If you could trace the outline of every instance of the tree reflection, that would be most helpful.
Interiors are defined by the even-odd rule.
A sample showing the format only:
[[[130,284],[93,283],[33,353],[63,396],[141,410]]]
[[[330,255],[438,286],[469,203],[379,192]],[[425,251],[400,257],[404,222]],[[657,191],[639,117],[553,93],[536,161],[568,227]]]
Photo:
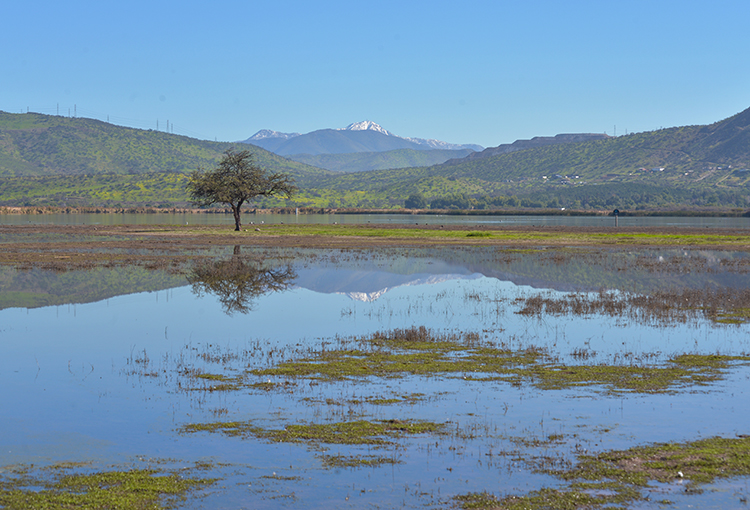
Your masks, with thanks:
[[[234,312],[247,313],[251,310],[254,298],[270,292],[285,290],[290,286],[297,275],[290,265],[267,268],[263,261],[242,257],[239,246],[235,246],[233,256],[229,259],[206,261],[196,264],[188,276],[188,281],[192,286],[192,292],[199,296],[206,294],[215,294],[223,306],[225,313],[231,316]]]

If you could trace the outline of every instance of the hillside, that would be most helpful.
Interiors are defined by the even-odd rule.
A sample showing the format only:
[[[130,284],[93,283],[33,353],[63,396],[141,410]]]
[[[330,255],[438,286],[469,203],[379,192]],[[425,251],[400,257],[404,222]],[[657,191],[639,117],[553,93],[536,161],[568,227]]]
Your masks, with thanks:
[[[551,145],[480,159],[454,160],[440,166],[438,172],[443,175],[478,178],[495,182],[510,180],[519,183],[540,184],[545,180],[558,180],[573,184],[586,182],[595,183],[614,181],[653,181],[680,186],[688,186],[704,181],[719,183],[728,180],[725,185],[738,184],[731,174],[750,167],[750,108],[734,117],[706,126],[677,127],[575,144]]]
[[[747,207],[750,199],[750,108],[728,119],[706,126],[678,127],[578,143],[548,145],[480,158],[468,157],[429,167],[383,170],[325,177],[318,181],[320,188],[344,193],[352,190],[396,204],[396,197],[402,200],[412,193],[421,193],[429,200],[452,196],[457,207],[498,207],[523,205],[523,197],[527,197],[526,204],[531,207],[607,207],[613,204],[625,204],[629,207],[653,207],[666,206]],[[490,200],[494,196],[508,200]]]
[[[467,159],[479,159],[512,152],[549,145],[576,143],[604,139],[609,137],[605,134],[587,134],[559,134],[552,137],[545,137],[541,136],[526,140],[517,140],[510,144],[504,144],[494,147],[487,148],[480,152],[473,153],[467,156]]]
[[[0,205],[186,205],[188,199],[185,189],[188,173],[197,169],[213,167],[224,152],[232,147],[252,150],[259,164],[269,170],[288,173],[300,182],[328,175],[328,171],[284,158],[260,148],[246,145],[207,141],[156,131],[127,128],[91,119],[62,117],[37,114],[11,114],[0,111]]]
[[[358,172],[385,169],[392,169],[423,166],[430,166],[446,162],[451,159],[465,157],[474,152],[470,149],[458,150],[428,150],[399,149],[385,152],[363,152],[343,154],[321,154],[317,155],[301,154],[288,156],[287,158],[317,167],[339,172]]]
[[[0,177],[118,174],[123,175],[154,173],[187,173],[195,169],[212,167],[224,151],[239,144],[206,141],[158,131],[127,128],[92,119],[33,114],[14,114],[0,112]],[[309,173],[323,175],[325,171],[289,160],[260,148],[252,149],[259,163],[270,170],[287,172],[298,177]],[[249,146],[239,145],[243,149]]]

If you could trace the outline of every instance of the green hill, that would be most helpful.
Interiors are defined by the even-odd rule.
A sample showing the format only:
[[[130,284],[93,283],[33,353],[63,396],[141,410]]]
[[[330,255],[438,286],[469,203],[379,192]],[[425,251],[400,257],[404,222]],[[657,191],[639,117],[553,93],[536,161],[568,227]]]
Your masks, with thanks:
[[[319,188],[344,192],[356,190],[394,205],[413,193],[421,193],[431,202],[450,207],[606,207],[619,204],[623,207],[659,207],[684,205],[690,207],[747,207],[750,199],[750,108],[728,119],[706,126],[679,127],[579,143],[545,146],[482,158],[465,158],[430,167],[396,169],[323,177],[317,181]]]
[[[284,158],[252,145],[205,141],[158,131],[133,129],[85,118],[70,118],[37,114],[11,114],[0,111],[0,205],[64,204],[111,205],[116,203],[131,205],[150,203],[185,204],[187,200],[185,189],[186,175],[195,169],[212,168],[226,149],[238,146],[252,150],[258,163],[269,170],[288,173],[300,181],[330,174],[330,172]]]
[[[443,150],[439,149],[427,150],[400,149],[382,152],[366,152],[339,154],[301,154],[286,156],[290,159],[317,167],[339,172],[357,172],[373,170],[403,168],[423,166],[430,166],[443,163],[451,159],[464,157],[474,152],[470,149],[454,150]]]
[[[0,176],[57,175],[136,174],[159,172],[186,173],[201,167],[212,167],[220,155],[229,148],[240,145],[243,150],[249,145],[206,141],[158,131],[127,128],[92,119],[74,118],[36,114],[11,114],[0,111]],[[250,146],[260,164],[274,171],[284,171],[300,177],[306,174],[324,175],[328,172],[278,156],[258,147]]]

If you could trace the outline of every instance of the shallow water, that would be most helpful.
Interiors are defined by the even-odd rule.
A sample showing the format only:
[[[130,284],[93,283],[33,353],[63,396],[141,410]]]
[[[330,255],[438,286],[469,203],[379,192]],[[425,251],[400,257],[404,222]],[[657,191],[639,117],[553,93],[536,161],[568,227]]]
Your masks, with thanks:
[[[482,490],[502,496],[561,484],[556,478],[533,472],[537,462],[570,463],[577,453],[629,448],[635,445],[749,433],[750,370],[744,365],[729,369],[724,379],[705,386],[679,387],[668,393],[648,394],[612,391],[600,386],[541,391],[532,384],[471,380],[470,374],[415,376],[329,382],[300,379],[271,390],[201,391],[180,374],[180,367],[195,367],[211,373],[235,373],[250,367],[270,367],[304,349],[336,344],[336,338],[423,325],[437,332],[476,332],[488,342],[520,350],[536,345],[567,363],[659,363],[678,353],[739,355],[750,352],[748,324],[720,324],[697,316],[681,322],[602,316],[520,316],[521,298],[537,295],[564,296],[571,290],[592,291],[603,285],[619,290],[749,285],[747,272],[730,262],[744,259],[743,253],[650,251],[579,256],[555,262],[548,252],[501,254],[486,248],[468,250],[352,252],[305,251],[291,262],[295,275],[284,290],[247,296],[247,314],[231,310],[209,291],[198,296],[184,280],[154,273],[152,279],[135,270],[92,273],[0,272],[0,291],[44,294],[80,283],[80,293],[57,294],[59,305],[24,307],[5,300],[0,315],[0,409],[0,466],[89,460],[97,468],[148,463],[148,459],[171,459],[178,464],[209,460],[222,481],[185,505],[197,508],[355,507],[448,506],[455,495]],[[386,447],[276,443],[213,433],[179,434],[179,428],[192,423],[241,420],[274,430],[289,424],[356,420],[426,420],[445,424],[446,434],[407,436]],[[702,504],[733,506],[747,491],[747,481],[738,481],[727,491],[707,491],[703,496],[669,497],[680,507]],[[398,462],[377,467],[323,468],[321,455],[376,455]],[[112,283],[113,292],[94,295],[79,281]],[[365,397],[402,399],[389,405],[366,403]],[[701,271],[679,272],[675,259]],[[579,349],[592,354],[583,362],[572,355]],[[669,267],[643,263],[661,258]],[[252,376],[249,382],[266,382],[266,377]],[[206,362],[225,354],[221,363]]]
[[[441,225],[552,226],[577,226],[608,227],[615,226],[615,218],[608,216],[518,215],[456,215],[390,214],[259,214],[243,213],[242,224],[336,224],[408,224]],[[0,214],[0,225],[50,224],[55,225],[120,225],[124,224],[177,225],[195,224],[200,225],[233,225],[232,214],[179,214],[165,213],[143,214],[90,214],[44,214],[36,215]],[[658,226],[712,228],[750,228],[750,217],[657,217],[633,217],[623,216],[618,219],[617,225],[624,227]]]

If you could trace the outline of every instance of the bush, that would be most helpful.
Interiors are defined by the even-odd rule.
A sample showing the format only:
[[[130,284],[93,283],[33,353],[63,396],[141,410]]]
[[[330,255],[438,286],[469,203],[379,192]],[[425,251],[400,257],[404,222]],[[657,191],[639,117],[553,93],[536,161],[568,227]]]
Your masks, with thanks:
[[[427,207],[427,202],[424,196],[420,193],[414,193],[407,198],[405,202],[405,208],[410,209],[423,209]]]

